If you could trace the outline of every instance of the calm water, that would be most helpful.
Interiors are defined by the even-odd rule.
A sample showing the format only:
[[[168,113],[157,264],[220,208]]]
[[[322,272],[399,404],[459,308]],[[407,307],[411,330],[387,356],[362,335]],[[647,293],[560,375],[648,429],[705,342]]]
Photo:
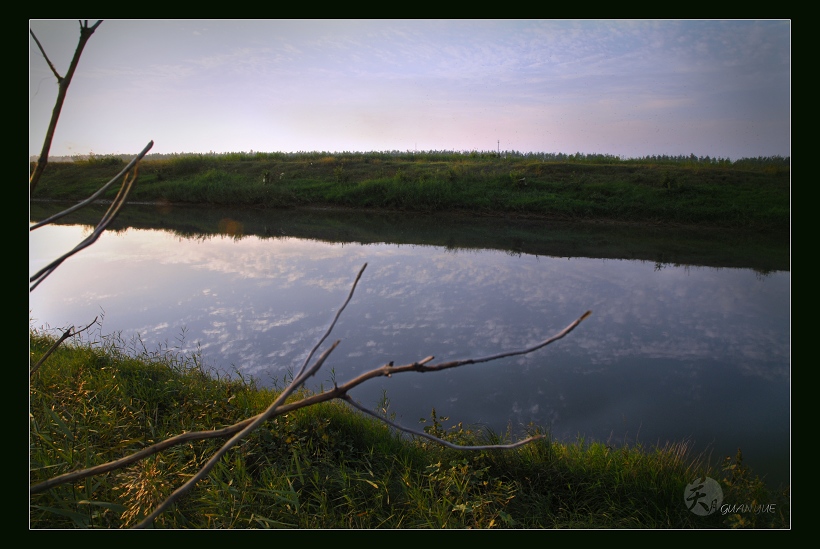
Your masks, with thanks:
[[[187,238],[159,230],[129,229],[104,235],[96,245],[67,261],[30,295],[31,325],[54,328],[86,324],[102,313],[104,334],[121,331],[124,339],[139,337],[150,351],[160,345],[191,351],[200,348],[209,366],[224,371],[238,370],[268,385],[297,370],[342,303],[360,266],[369,263],[354,297],[330,338],[342,340],[314,384],[345,380],[391,360],[400,365],[434,354],[439,360],[487,355],[529,346],[559,330],[591,308],[594,314],[568,337],[532,355],[443,372],[397,376],[358,387],[351,395],[373,409],[385,391],[398,421],[413,428],[435,408],[452,423],[483,424],[499,431],[533,422],[551,428],[555,437],[572,442],[577,436],[623,444],[690,440],[695,450],[711,452],[714,460],[742,449],[747,463],[774,484],[790,482],[790,272],[761,273],[750,269],[663,265],[651,261],[537,256],[503,251],[386,243],[346,244],[289,237],[221,236]],[[30,238],[30,272],[79,242],[90,229],[75,224],[37,229]]]

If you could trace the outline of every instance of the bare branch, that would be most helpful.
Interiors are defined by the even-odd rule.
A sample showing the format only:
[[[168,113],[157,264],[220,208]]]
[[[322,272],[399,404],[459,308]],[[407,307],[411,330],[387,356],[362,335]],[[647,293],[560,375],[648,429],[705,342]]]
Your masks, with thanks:
[[[424,432],[407,428],[397,424],[386,418],[377,414],[355,402],[349,395],[345,395],[342,399],[361,411],[399,430],[428,439],[452,449],[461,450],[513,449],[527,444],[533,441],[545,438],[546,435],[536,435],[511,444],[487,445],[470,446],[454,444]]]
[[[509,357],[528,354],[538,350],[566,336],[577,327],[580,323],[591,315],[591,311],[587,311],[579,318],[555,335],[531,347],[519,350],[502,353],[474,359],[465,359],[430,365],[426,364],[434,358],[428,357],[421,361],[409,365],[397,366],[389,364],[365,373],[340,386],[336,387],[333,391],[337,390],[341,393],[346,393],[353,388],[370,379],[378,377],[388,377],[392,375],[411,371],[423,373],[443,370],[467,365],[487,362]]]
[[[61,343],[69,337],[79,334],[88,329],[97,322],[98,317],[94,317],[96,318],[84,328],[74,332],[74,326],[69,327],[62,335],[46,352],[31,369],[30,376],[31,378],[34,374],[45,361],[58,347]]]
[[[86,469],[63,474],[30,487],[30,493],[40,493],[52,487],[76,480],[112,471],[126,466],[176,445],[191,441],[230,436],[240,432],[253,424],[252,430],[266,419],[334,398],[334,396],[326,396],[320,399],[321,395],[315,395],[297,402],[285,405],[284,401],[299,387],[294,379],[288,387],[265,412],[219,430],[202,431],[183,433],[117,460]],[[320,367],[329,354],[339,344],[338,340],[332,347],[323,353],[311,369],[311,373]]]
[[[50,61],[46,58],[47,62],[57,77],[59,86],[58,94],[44,141],[40,156],[33,172],[30,177],[30,192],[33,192],[47,164],[51,144],[67,91],[74,74],[83,50],[88,40],[102,22],[102,19],[92,26],[88,27],[88,21],[80,22],[80,36],[78,44],[68,70],[64,78],[60,78]],[[44,57],[45,53],[36,38]]]
[[[30,289],[30,293],[66,259],[94,243],[101,235],[117,215],[125,203],[138,174],[138,162],[154,144],[152,140],[138,156],[133,159],[124,170],[86,201],[55,215],[33,227],[37,228],[86,205],[94,198],[99,195],[113,182],[119,177],[124,176],[121,188],[109,208],[92,233],[81,242],[73,249],[50,263],[32,276],[29,281],[33,283]],[[133,171],[127,172],[129,166],[133,166]]]
[[[134,167],[138,164],[153,146],[154,143],[152,139],[137,156],[133,159],[116,175],[103,186],[88,198],[69,208],[51,216],[48,218],[31,226],[29,231],[32,231],[43,226],[51,223],[90,204],[102,195],[105,191],[126,174]]]
[[[296,380],[301,377],[311,358],[317,349],[328,336],[334,327],[343,310],[344,310],[349,302],[364,271],[367,266],[366,262],[358,273],[346,300],[339,309],[324,335],[321,337],[313,348],[309,353],[303,365],[295,377]]]
[[[81,32],[87,32],[89,35],[93,33],[96,29],[103,21],[104,20],[100,20],[91,27],[89,29],[88,24],[88,20],[85,20],[85,22],[80,22],[81,28]]]
[[[289,386],[268,408],[265,412],[255,417],[251,423],[246,426],[219,449],[199,471],[199,472],[186,482],[174,492],[148,516],[135,527],[144,528],[152,524],[155,519],[171,504],[194,486],[200,480],[205,477],[228,450],[265,421],[271,417],[278,415],[277,410],[285,401],[304,381],[305,377],[301,377],[293,380]],[[314,372],[318,370],[329,355],[340,342],[336,341],[333,345],[322,354],[308,372]]]
[[[314,355],[331,333],[342,313],[350,302],[367,264],[360,269],[344,302],[338,310],[327,329],[308,354],[301,368],[288,386],[262,413],[219,430],[183,433],[114,461],[78,471],[63,474],[30,487],[30,494],[42,492],[58,485],[118,469],[179,444],[195,440],[230,437],[193,476],[178,488],[135,528],[149,527],[157,517],[210,473],[228,451],[269,419],[299,409],[335,399],[342,399],[355,408],[399,430],[434,441],[447,447],[461,450],[513,449],[545,437],[538,435],[510,444],[496,445],[460,446],[423,432],[403,427],[388,419],[380,416],[356,403],[348,394],[351,389],[376,377],[390,377],[395,374],[407,372],[431,372],[531,353],[564,337],[592,313],[587,312],[556,335],[528,348],[477,358],[430,364],[434,357],[430,356],[411,364],[395,367],[392,362],[358,376],[344,384],[290,403],[285,403],[310,377],[316,374],[340,342],[335,342],[310,365]],[[66,259],[96,242],[125,204],[138,175],[139,162],[153,146],[153,140],[122,171],[86,200],[30,227],[30,231],[44,226],[89,204],[101,196],[109,187],[122,178],[122,183],[116,197],[91,234],[71,250],[34,274],[30,279],[32,291]],[[58,82],[59,90],[39,159],[30,177],[30,192],[33,192],[47,164],[51,143],[67,91],[86,43],[102,21],[89,27],[88,21],[80,22],[79,42],[65,77],[61,77],[31,29],[30,33]],[[69,337],[87,329],[97,321],[95,320],[77,333],[71,326],[31,369],[31,377],[60,344]]]
[[[62,82],[63,78],[58,72],[48,57],[44,49],[34,33],[32,29],[30,29],[30,33],[35,41],[43,56],[56,78],[58,82],[58,84]]]
[[[191,432],[181,434],[114,461],[87,469],[66,473],[30,487],[30,494],[39,493],[61,484],[108,472],[129,465],[156,453],[185,442],[230,436],[242,431],[255,422],[259,424],[266,419],[289,413],[295,410],[338,398],[350,401],[347,397],[348,391],[370,379],[377,377],[390,377],[394,374],[412,371],[420,372],[431,371],[494,360],[505,357],[531,353],[565,336],[590,315],[589,311],[557,334],[529,348],[477,359],[470,359],[427,366],[429,362],[433,360],[432,356],[408,365],[394,367],[391,363],[377,368],[331,390],[312,395],[296,402],[285,404],[281,396],[264,412],[235,424],[218,430]],[[379,416],[374,416],[407,433],[412,431],[388,421]],[[538,437],[532,437],[511,445],[516,447],[538,439]],[[479,449],[484,447],[457,447],[463,449]],[[293,381],[288,389],[296,389]],[[503,448],[510,445],[500,445],[492,448]],[[311,368],[311,374],[321,362]],[[429,438],[426,434],[416,433]]]
[[[223,438],[234,434],[250,423],[258,416],[254,416],[241,422],[222,429],[207,431],[199,431],[183,433],[114,461],[89,468],[59,475],[30,487],[30,494],[41,493],[55,486],[108,472],[125,467],[171,447],[188,442],[199,440],[205,440],[213,438]]]
[[[112,203],[104,216],[95,228],[93,232],[70,251],[56,259],[36,273],[30,278],[30,282],[34,282],[30,288],[30,292],[32,291],[65,260],[85,248],[97,241],[108,225],[116,216],[119,211],[124,204],[135,180],[137,176],[137,170],[135,169],[130,178],[126,176],[116,198]]]

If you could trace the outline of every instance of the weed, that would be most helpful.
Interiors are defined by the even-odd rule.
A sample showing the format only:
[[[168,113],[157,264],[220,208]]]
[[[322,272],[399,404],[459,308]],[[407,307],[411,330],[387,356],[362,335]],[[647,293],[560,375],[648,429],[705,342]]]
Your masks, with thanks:
[[[343,166],[339,166],[333,169],[335,170],[333,172],[336,183],[345,183],[349,181],[349,176],[345,171]]]

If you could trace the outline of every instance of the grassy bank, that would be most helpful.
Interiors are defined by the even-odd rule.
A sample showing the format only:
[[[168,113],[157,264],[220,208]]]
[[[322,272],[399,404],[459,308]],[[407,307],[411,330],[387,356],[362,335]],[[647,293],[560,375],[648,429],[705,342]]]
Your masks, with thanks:
[[[302,206],[326,206],[424,212],[464,212],[481,215],[537,217],[561,219],[702,225],[788,233],[790,224],[790,172],[788,158],[738,162],[677,159],[673,161],[654,159],[626,161],[611,157],[563,156],[547,159],[530,155],[450,154],[314,153],[292,154],[185,155],[142,161],[139,181],[130,199],[140,201],[282,208]],[[114,157],[49,165],[32,199],[80,199],[88,196],[125,164]]]
[[[353,412],[342,404],[328,403],[274,418],[229,453],[208,477],[155,522],[161,528],[713,528],[742,527],[781,528],[790,526],[788,495],[772,493],[738,459],[713,467],[688,455],[684,445],[609,447],[602,443],[581,441],[568,445],[546,440],[508,451],[454,451],[421,439],[400,438],[383,424]],[[261,412],[273,399],[275,391],[257,387],[252,380],[218,378],[205,372],[198,355],[182,355],[169,350],[139,353],[115,337],[104,337],[91,344],[61,347],[32,375],[30,387],[30,478],[32,485],[65,472],[107,462],[184,431],[220,428]],[[222,441],[212,440],[181,444],[129,468],[56,487],[30,498],[30,524],[32,528],[125,527],[133,524],[204,464]],[[775,504],[774,513],[738,512],[700,517],[684,506],[685,486],[702,473],[720,481],[726,504],[752,505]],[[456,443],[497,441],[508,437],[455,425],[433,411],[424,428]],[[43,333],[30,332],[31,364],[35,364],[54,340]]]

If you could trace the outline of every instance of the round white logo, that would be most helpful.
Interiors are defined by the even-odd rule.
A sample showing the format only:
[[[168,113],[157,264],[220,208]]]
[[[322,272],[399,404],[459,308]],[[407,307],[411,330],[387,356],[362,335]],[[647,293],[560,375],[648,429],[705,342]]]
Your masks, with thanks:
[[[719,509],[723,500],[723,492],[718,482],[711,478],[704,476],[693,480],[686,488],[684,495],[685,503],[688,509],[694,513],[701,516],[707,516],[713,513]]]

